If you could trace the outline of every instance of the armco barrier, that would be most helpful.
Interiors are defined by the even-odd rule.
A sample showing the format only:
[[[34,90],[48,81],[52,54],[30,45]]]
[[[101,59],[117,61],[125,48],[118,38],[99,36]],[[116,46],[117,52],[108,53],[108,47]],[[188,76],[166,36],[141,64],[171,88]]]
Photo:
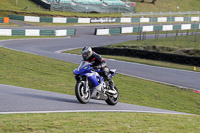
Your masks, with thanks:
[[[0,36],[69,36],[74,35],[76,34],[76,30],[74,29],[56,30],[48,30],[32,29],[24,29],[26,30],[22,29],[24,30],[18,29],[0,29]]]
[[[8,15],[10,18],[11,19],[24,21],[33,22],[39,22],[56,23],[153,23],[160,22],[158,23],[171,22],[198,22],[200,21],[200,17],[158,17],[140,18],[123,17],[121,18],[74,18],[56,17],[46,17],[28,16],[12,15]]]
[[[113,28],[109,30],[109,34],[120,34],[121,32],[121,28]]]
[[[89,23],[91,22],[91,18],[72,18],[56,17],[42,17],[28,16],[12,15],[8,15],[10,19],[18,20],[22,21],[31,22],[39,22],[54,23]]]
[[[110,48],[98,47],[94,47],[93,50],[98,53],[100,54],[109,55],[125,56],[132,57],[142,58],[147,59],[163,61],[171,62],[175,63],[191,65],[200,66],[200,57],[186,56],[174,54],[162,53],[146,51],[142,50],[128,49],[122,48],[124,49],[114,48]]]
[[[104,35],[117,34],[130,33],[141,32],[145,32],[162,31],[166,31],[181,30],[185,30],[200,29],[200,24],[182,24],[178,25],[151,25],[147,26],[133,27],[125,27],[117,28],[101,29],[95,29],[95,35]]]
[[[4,18],[0,18],[0,23],[3,23],[4,22]]]

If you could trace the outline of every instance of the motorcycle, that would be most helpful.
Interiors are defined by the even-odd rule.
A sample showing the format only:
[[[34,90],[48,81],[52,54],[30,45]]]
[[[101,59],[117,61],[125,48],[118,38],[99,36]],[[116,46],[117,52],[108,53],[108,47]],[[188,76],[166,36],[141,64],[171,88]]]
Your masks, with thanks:
[[[77,98],[79,102],[84,104],[88,103],[90,99],[105,100],[105,102],[109,105],[115,105],[117,104],[119,99],[119,95],[118,90],[116,86],[112,89],[109,87],[109,82],[105,80],[101,73],[101,71],[100,69],[96,70],[92,67],[92,64],[86,61],[82,61],[79,66],[78,68],[74,69],[73,73],[74,73],[76,81],[75,92],[76,98]],[[110,69],[110,74],[108,75],[112,78],[116,73],[116,69]]]

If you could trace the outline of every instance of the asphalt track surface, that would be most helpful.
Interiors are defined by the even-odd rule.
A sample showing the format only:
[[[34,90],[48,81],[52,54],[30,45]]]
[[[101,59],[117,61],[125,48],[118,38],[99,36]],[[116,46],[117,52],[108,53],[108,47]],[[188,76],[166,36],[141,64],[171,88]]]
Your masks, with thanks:
[[[174,111],[170,111],[166,110],[140,106],[136,105],[127,104],[123,103],[119,103],[115,106],[111,106],[107,105],[104,101],[96,100],[90,100],[90,103],[86,104],[82,104],[78,102],[75,96],[56,93],[25,88],[6,85],[0,85],[0,101],[4,101],[0,103],[0,114],[19,113],[42,113],[63,112],[145,112],[158,113],[179,114],[187,114],[185,113],[181,113]]]
[[[41,91],[17,87],[2,85],[0,85],[0,112],[15,112],[48,111],[56,112],[63,111],[67,112],[71,110],[72,112],[81,111],[113,111],[136,112],[142,112],[165,113],[177,113],[177,112],[162,110],[157,110],[157,109],[120,103],[115,106],[109,106],[103,101],[92,100],[89,104],[83,105],[78,103],[74,96],[67,95]],[[44,56],[56,59],[74,63],[80,63],[81,59],[81,56],[68,54],[63,54],[59,52],[66,49],[71,49],[86,46],[101,46],[116,43],[118,43],[130,40],[135,40],[138,36],[130,35],[125,35],[103,36],[94,36],[94,30],[96,26],[77,26],[77,35],[71,37],[46,39],[25,39],[19,40],[1,41],[0,46],[11,49]],[[111,60],[105,60],[111,68],[116,68],[118,72],[135,77],[137,77],[154,81],[192,89],[200,90],[200,74],[196,72],[158,67],[146,65],[135,63],[130,63],[121,61]],[[33,27],[35,28],[46,29],[50,29],[54,28],[59,29],[64,27]],[[154,38],[154,35],[147,35],[147,39]],[[106,26],[104,26],[97,26],[102,28]],[[162,35],[159,37],[165,37]]]

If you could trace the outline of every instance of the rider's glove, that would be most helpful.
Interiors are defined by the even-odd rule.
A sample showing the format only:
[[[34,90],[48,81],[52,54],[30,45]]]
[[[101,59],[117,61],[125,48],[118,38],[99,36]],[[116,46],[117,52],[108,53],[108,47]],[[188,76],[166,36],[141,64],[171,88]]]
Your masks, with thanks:
[[[102,68],[99,66],[94,66],[93,68],[96,70]]]

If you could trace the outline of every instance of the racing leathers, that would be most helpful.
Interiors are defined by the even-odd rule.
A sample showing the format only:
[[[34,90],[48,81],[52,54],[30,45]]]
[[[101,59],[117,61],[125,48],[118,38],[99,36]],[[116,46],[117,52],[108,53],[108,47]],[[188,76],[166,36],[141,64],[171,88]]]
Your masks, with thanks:
[[[87,61],[93,64],[92,67],[95,69],[101,69],[102,73],[102,75],[106,81],[107,80],[109,83],[110,89],[113,89],[114,88],[114,84],[110,76],[109,75],[110,71],[106,64],[106,63],[101,56],[93,51],[92,50],[92,55],[85,61]]]

